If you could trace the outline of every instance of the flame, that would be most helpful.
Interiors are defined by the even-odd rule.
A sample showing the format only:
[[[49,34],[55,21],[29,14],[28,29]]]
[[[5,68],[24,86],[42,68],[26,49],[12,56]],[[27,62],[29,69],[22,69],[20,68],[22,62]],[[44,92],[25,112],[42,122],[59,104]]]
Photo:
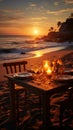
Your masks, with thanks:
[[[43,66],[44,70],[47,74],[47,75],[51,75],[52,74],[52,70],[50,64],[51,63],[47,60],[43,62]]]
[[[52,71],[50,67],[49,67],[47,71],[45,72],[49,75],[53,74],[52,73]]]
[[[61,65],[63,64],[61,60],[59,58],[57,62],[60,66]]]
[[[48,61],[44,61],[44,69],[47,70],[49,66],[49,65]]]

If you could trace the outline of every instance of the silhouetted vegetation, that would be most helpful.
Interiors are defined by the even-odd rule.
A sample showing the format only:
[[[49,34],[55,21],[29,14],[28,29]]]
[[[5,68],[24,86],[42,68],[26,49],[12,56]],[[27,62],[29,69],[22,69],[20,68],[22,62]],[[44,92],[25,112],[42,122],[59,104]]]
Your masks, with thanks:
[[[56,32],[54,28],[52,27],[50,27],[48,34],[48,35],[43,37],[44,40],[49,41],[63,42],[67,41],[72,42],[73,40],[73,13],[71,13],[71,15],[67,18],[65,22],[58,21],[57,25],[59,29],[60,30]]]

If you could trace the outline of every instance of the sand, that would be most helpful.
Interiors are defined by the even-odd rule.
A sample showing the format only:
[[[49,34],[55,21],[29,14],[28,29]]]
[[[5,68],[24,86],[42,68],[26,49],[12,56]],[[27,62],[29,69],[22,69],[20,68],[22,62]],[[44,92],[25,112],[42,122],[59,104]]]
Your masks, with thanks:
[[[62,60],[66,63],[70,63],[69,64],[71,63],[72,66],[70,67],[73,67],[73,49],[69,48],[71,49],[66,49],[59,51],[49,53],[45,54],[41,57],[34,57],[30,59],[31,58],[23,59],[20,60],[27,60],[28,64],[27,65],[27,69],[30,69],[36,67],[34,66],[38,66],[38,67],[42,65],[44,59],[45,60],[53,60],[54,57],[58,58],[59,56],[64,59]],[[10,112],[10,106],[9,93],[9,89],[7,85],[0,83],[0,127],[2,123],[7,122],[5,121],[9,118]],[[22,129],[23,130],[31,129],[34,130],[39,130],[40,127],[42,123],[42,119],[40,114],[39,113],[39,108],[37,104],[37,100],[38,102],[39,100],[37,95],[30,94],[29,99],[32,103],[31,102],[32,114],[34,118],[35,116],[34,120],[32,117],[31,123],[29,120],[29,123],[26,128]],[[59,92],[61,93],[56,93],[53,95],[52,95],[50,99],[51,103],[50,102],[51,108],[51,121],[53,126],[58,126],[59,128],[59,111],[60,113],[59,108],[60,107],[58,103],[58,102],[63,100],[68,97],[68,93],[63,93]],[[20,107],[21,111],[21,119],[23,118],[23,122],[25,122],[24,120],[27,120],[25,119],[30,118],[30,113],[28,108],[26,107],[24,110],[23,108],[24,104],[23,99],[24,101],[24,94],[21,94],[20,98],[21,97],[20,101],[21,101]],[[1,82],[7,79],[4,78],[5,71],[2,65],[2,64],[4,61],[0,63],[0,80]],[[68,121],[68,118],[66,117],[65,116],[64,120],[66,124],[67,125],[71,127],[72,129],[73,127],[73,119]],[[33,104],[33,99],[35,100],[35,104],[33,106],[32,102]],[[5,130],[7,130],[5,126],[3,125],[4,126],[4,130]],[[73,110],[71,113],[72,117],[73,115]],[[3,130],[3,129],[0,128],[0,130]],[[12,128],[7,129],[9,130]],[[23,114],[22,111],[22,109],[23,110]],[[9,62],[8,60],[7,62]],[[68,116],[69,118],[69,115]]]
[[[63,56],[68,54],[72,52],[73,52],[73,48],[68,48],[70,49],[66,49],[58,51],[47,53],[40,57],[24,58],[20,59],[15,59],[16,62],[16,60],[20,61],[18,60],[26,60],[28,63],[26,67],[27,69],[31,69],[35,67],[35,66],[39,66],[37,67],[41,66],[44,60],[50,60],[50,61],[54,59],[54,58],[63,57]],[[1,61],[0,66],[0,81],[4,81],[5,80],[4,75],[6,73],[3,67],[3,63],[6,62],[13,61],[15,60],[11,60],[7,61],[8,60],[4,61]]]

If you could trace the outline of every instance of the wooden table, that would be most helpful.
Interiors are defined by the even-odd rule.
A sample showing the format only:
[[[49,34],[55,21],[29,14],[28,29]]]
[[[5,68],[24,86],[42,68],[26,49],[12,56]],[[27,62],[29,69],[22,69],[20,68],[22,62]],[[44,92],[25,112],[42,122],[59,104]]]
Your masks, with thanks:
[[[29,90],[31,94],[31,92],[32,92],[38,95],[40,95],[41,99],[42,110],[43,112],[42,111],[43,121],[44,126],[43,124],[43,126],[45,130],[49,130],[47,129],[51,127],[50,114],[50,97],[53,93],[57,92],[61,92],[59,91],[64,90],[68,88],[70,83],[68,85],[68,81],[67,84],[65,83],[54,82],[47,77],[46,78],[39,74],[35,74],[34,76],[33,74],[33,78],[29,80],[27,79],[22,79],[24,80],[17,78],[16,78],[11,75],[12,76],[8,75],[5,75],[6,78],[8,78],[10,90],[11,98],[11,106],[12,120],[16,121],[15,120],[15,106],[14,108],[15,104],[14,89],[14,84],[17,84],[22,86],[26,88],[28,92]],[[72,81],[73,83],[73,80]]]

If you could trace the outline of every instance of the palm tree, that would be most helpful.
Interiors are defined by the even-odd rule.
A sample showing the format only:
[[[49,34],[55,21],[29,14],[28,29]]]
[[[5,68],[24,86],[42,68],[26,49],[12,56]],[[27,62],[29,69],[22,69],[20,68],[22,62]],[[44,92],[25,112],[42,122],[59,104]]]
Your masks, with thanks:
[[[58,28],[62,25],[62,24],[61,20],[60,22],[59,20],[57,24]]]
[[[50,27],[49,32],[51,32],[55,29],[53,27]]]

